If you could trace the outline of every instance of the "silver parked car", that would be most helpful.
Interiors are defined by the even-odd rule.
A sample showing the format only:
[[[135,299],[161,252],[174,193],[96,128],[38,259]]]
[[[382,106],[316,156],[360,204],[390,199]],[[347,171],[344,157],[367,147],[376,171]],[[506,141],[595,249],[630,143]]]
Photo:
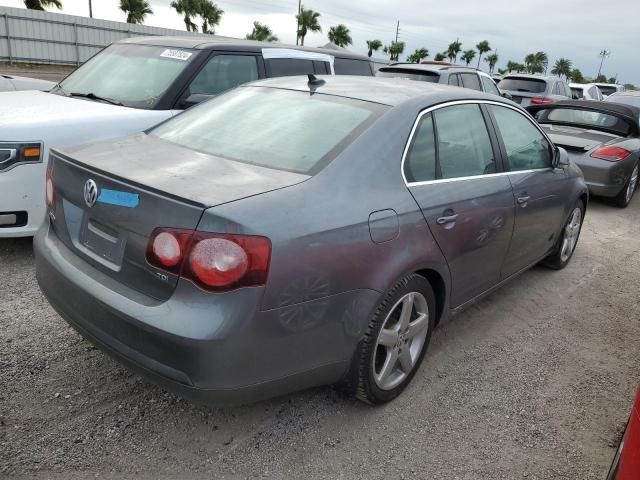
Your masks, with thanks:
[[[513,101],[525,107],[529,105],[548,104],[559,101],[572,99],[572,93],[570,88],[566,81],[559,77],[555,76],[545,76],[526,74],[508,74],[497,84],[501,91],[509,93]]]
[[[555,144],[564,147],[584,174],[585,180],[591,192],[595,195],[613,198],[617,206],[624,208],[628,206],[634,195],[638,186],[640,175],[640,108],[612,102],[582,101],[573,100],[550,105],[531,106],[527,109],[532,113]]]
[[[575,250],[589,195],[580,173],[563,150],[554,146],[532,118],[511,102],[479,92],[428,83],[376,78],[311,76],[265,80],[243,86],[193,108],[147,132],[126,138],[52,152],[47,175],[48,220],[35,237],[38,283],[55,309],[84,336],[134,369],[173,390],[219,403],[250,401],[312,386],[338,383],[364,401],[374,404],[392,400],[409,384],[423,358],[434,326],[542,260],[554,269],[566,266]]]

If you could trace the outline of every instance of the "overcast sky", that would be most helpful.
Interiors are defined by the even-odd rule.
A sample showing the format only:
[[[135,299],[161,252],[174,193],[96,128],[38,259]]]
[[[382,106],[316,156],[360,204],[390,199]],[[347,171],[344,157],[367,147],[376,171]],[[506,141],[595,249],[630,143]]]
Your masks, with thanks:
[[[611,56],[605,60],[603,71],[608,77],[617,75],[620,82],[640,84],[640,56],[638,49],[640,30],[637,26],[640,7],[637,0],[620,0],[610,3],[597,0],[467,0],[426,2],[422,0],[303,0],[304,6],[320,12],[321,33],[308,35],[305,43],[309,46],[320,46],[327,42],[326,34],[331,26],[342,22],[350,28],[354,43],[349,49],[366,54],[366,39],[380,39],[385,45],[394,40],[396,21],[400,21],[400,39],[406,42],[405,56],[420,47],[428,48],[431,58],[459,36],[464,49],[474,48],[480,40],[488,40],[500,57],[499,68],[509,60],[522,62],[526,54],[541,50],[548,53],[551,67],[559,57],[568,58],[586,76],[596,76],[600,60],[597,54],[604,49],[611,51]],[[295,44],[295,16],[298,0],[218,0],[218,4],[225,12],[216,33],[227,36],[242,37],[251,30],[253,21],[257,20],[269,25],[282,42]],[[169,6],[170,0],[150,0],[155,15],[147,17],[146,24],[160,27],[184,29],[182,18]],[[94,17],[124,22],[125,16],[118,8],[119,0],[93,0]],[[88,16],[88,0],[61,0],[64,6],[63,13]],[[0,0],[1,5],[23,7],[23,0]]]

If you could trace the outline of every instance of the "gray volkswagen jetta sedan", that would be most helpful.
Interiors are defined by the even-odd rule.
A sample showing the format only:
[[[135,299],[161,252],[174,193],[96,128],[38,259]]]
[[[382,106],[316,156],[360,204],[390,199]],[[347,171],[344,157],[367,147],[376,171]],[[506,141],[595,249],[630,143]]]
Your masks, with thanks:
[[[499,97],[453,87],[392,79],[312,76],[266,80],[243,86],[194,108],[148,131],[131,137],[52,152],[46,180],[49,219],[35,238],[38,282],[59,314],[85,337],[132,368],[173,391],[212,403],[242,403],[318,385],[336,384],[373,405],[393,399],[408,385],[423,359],[433,328],[457,311],[541,261],[558,270],[573,256],[589,197],[580,170],[570,163],[566,152],[554,146],[532,118],[519,107]]]

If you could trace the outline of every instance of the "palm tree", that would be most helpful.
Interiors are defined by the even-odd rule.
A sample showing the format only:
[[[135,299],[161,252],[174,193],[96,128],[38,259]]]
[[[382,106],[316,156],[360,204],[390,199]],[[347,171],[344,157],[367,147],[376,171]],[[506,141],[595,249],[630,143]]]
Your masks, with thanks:
[[[334,44],[341,47],[345,47],[352,44],[352,39],[350,35],[350,31],[344,24],[340,24],[334,27],[330,27],[328,34],[328,39]]]
[[[480,62],[482,57],[484,53],[491,51],[491,49],[490,45],[488,41],[485,40],[480,42],[476,45],[479,54],[478,57],[478,63],[477,67],[479,70],[480,66]]]
[[[58,0],[24,0],[25,8],[30,9],[44,11],[46,7],[54,6],[58,9],[62,9],[62,3]]]
[[[298,30],[297,34],[300,41],[300,45],[304,47],[304,40],[306,36],[309,31],[314,32],[321,32],[322,30],[318,20],[321,14],[312,10],[301,7],[300,13],[296,17],[298,25]]]
[[[506,66],[507,69],[510,74],[513,70],[519,73],[523,71],[527,70],[528,67],[517,62],[511,61],[509,61]]]
[[[466,62],[466,66],[469,66],[470,62],[474,59],[476,55],[476,51],[472,49],[468,49],[470,50],[466,50],[462,55],[460,59]]]
[[[248,40],[262,41],[271,42],[278,42],[278,37],[272,34],[272,30],[268,26],[261,23],[257,21],[253,21],[253,31],[245,37]]]
[[[455,63],[457,59],[458,54],[461,52],[462,48],[462,42],[459,41],[459,39],[455,39],[457,40],[453,42],[448,46],[446,53],[448,59],[449,57],[449,59],[451,63]]]
[[[390,55],[390,61],[399,61],[399,56],[403,53],[405,46],[405,42],[399,41],[397,42],[393,41],[389,46],[385,46],[383,50],[386,53]]]
[[[447,54],[445,53],[437,53],[434,58],[434,61],[439,62],[441,62],[447,59]]]
[[[572,82],[577,83],[585,83],[585,81],[584,77],[582,73],[579,69],[575,68],[571,72],[568,77]]]
[[[144,23],[144,20],[147,15],[152,15],[153,11],[150,6],[149,2],[145,0],[120,0],[120,9],[127,14],[127,23],[136,24],[140,24]]]
[[[548,66],[548,55],[544,52],[540,51],[538,52],[529,54],[525,58],[525,65],[528,72],[533,74],[538,73],[542,73],[546,71]]]
[[[572,73],[572,63],[569,59],[561,58],[556,61],[553,69],[551,71],[552,74],[557,75],[561,77],[563,76],[568,79],[570,74]]]
[[[372,57],[374,51],[378,51],[382,46],[382,42],[379,40],[367,40],[366,42],[368,50],[368,57]]]
[[[224,11],[217,6],[212,0],[199,0],[198,3],[197,14],[202,18],[202,33],[215,34],[215,28],[220,22]]]
[[[170,7],[175,9],[178,14],[184,15],[184,21],[187,31],[197,32],[198,28],[196,24],[191,19],[199,14],[200,6],[198,0],[173,0],[170,5]]]
[[[485,57],[485,61],[489,64],[489,70],[490,74],[493,74],[496,65],[497,65],[499,58],[497,53],[493,53]]]
[[[429,53],[428,49],[424,48],[419,48],[421,49],[416,49],[413,54],[409,55],[407,58],[407,62],[414,63],[420,63],[423,59],[428,57]]]

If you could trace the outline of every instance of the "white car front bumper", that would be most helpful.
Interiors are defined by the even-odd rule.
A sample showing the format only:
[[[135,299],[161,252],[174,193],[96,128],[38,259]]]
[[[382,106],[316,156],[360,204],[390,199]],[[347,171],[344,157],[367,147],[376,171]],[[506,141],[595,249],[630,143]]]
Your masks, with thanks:
[[[18,220],[26,212],[26,224],[19,222],[20,226],[10,225],[3,225],[0,221],[0,238],[34,236],[46,215],[44,186],[46,166],[45,162],[44,163],[30,164],[19,165],[5,172],[0,172],[0,219],[9,218],[4,215],[18,213]]]

